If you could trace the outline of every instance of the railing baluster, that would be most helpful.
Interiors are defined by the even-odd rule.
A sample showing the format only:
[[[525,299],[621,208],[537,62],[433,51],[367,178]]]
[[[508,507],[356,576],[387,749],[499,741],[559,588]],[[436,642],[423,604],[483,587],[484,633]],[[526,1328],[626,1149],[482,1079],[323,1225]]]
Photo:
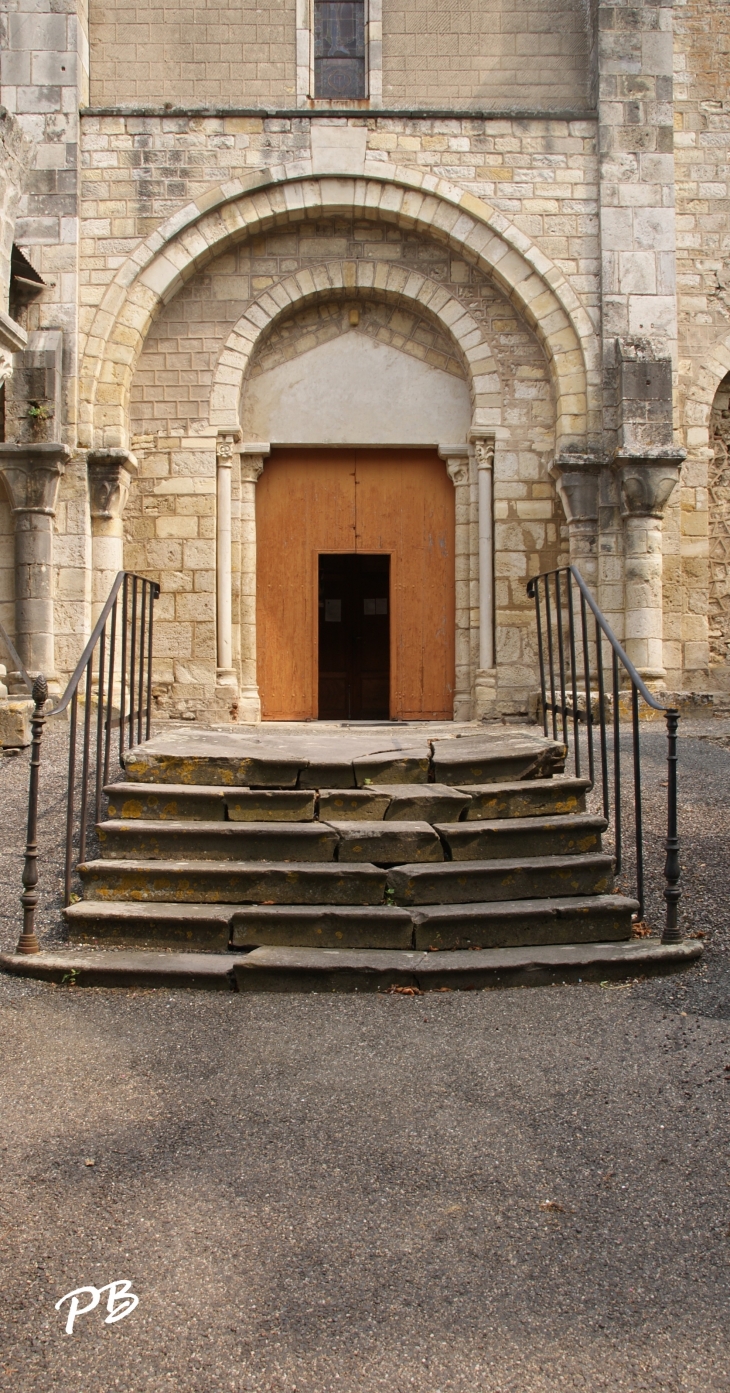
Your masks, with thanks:
[[[615,845],[616,873],[620,874],[622,867],[622,822],[621,777],[620,727],[620,686],[618,662],[618,656],[614,649],[612,657],[613,665],[614,749],[614,839]]]
[[[129,731],[128,736],[130,749],[134,745],[135,690],[136,668],[137,612],[137,594],[138,584],[136,574],[132,579],[132,595],[130,637],[129,701]]]
[[[561,712],[563,736],[563,743],[567,748],[568,740],[567,732],[566,679],[564,641],[560,572],[555,572],[556,627],[556,634],[558,646],[559,672],[561,696]]]
[[[571,695],[573,710],[574,766],[575,777],[581,777],[580,733],[580,717],[578,704],[576,661],[575,625],[573,594],[573,579],[569,570],[566,574],[567,599],[569,634],[571,685]]]
[[[69,749],[68,796],[67,809],[64,883],[64,905],[68,906],[70,902],[73,855],[73,828],[75,796],[76,748],[78,687],[73,692],[70,711]]]
[[[107,784],[109,776],[110,756],[113,704],[113,687],[117,630],[118,595],[116,595],[111,613],[111,626],[109,656],[109,668],[106,707],[106,719],[103,784]]]
[[[585,694],[585,715],[587,734],[587,746],[588,768],[591,790],[595,785],[595,767],[593,733],[593,721],[591,687],[590,680],[590,659],[588,639],[587,615],[585,598],[581,590],[581,621]]]
[[[528,586],[528,595],[532,592],[535,602],[535,606],[537,641],[542,717],[543,728],[546,738],[548,734],[548,724],[544,653],[540,598],[539,577],[535,583],[531,582]],[[529,586],[533,587],[531,592]]]
[[[125,574],[122,593],[122,627],[121,641],[122,645],[121,662],[120,702],[119,728],[120,732],[119,749],[119,763],[123,763],[125,726],[126,694],[127,662],[127,634],[128,612],[128,576]]]
[[[603,812],[605,819],[609,818],[608,762],[607,753],[606,708],[602,645],[602,635],[600,625],[597,618],[595,622],[596,638],[596,649],[597,677],[599,697],[600,746]]]
[[[146,711],[145,739],[150,739],[151,725],[152,683],[153,632],[154,597],[151,585],[150,587],[149,624],[148,633],[147,678]]]
[[[677,730],[679,713],[671,708],[666,711],[667,739],[667,837],[665,843],[666,857],[664,871],[666,886],[664,893],[666,904],[666,922],[661,941],[668,943],[681,941],[682,933],[678,926],[678,905],[681,894],[679,886],[680,872],[677,809]]]
[[[145,646],[144,640],[147,591],[147,584],[143,580],[141,590],[140,621],[139,650],[139,670],[137,704],[137,744],[141,743],[142,737],[143,704],[144,686]]]
[[[102,777],[103,771],[102,760],[104,725],[104,689],[106,637],[106,624],[101,632],[99,640],[98,673],[96,747],[95,792],[95,823],[99,823],[101,815]]]
[[[549,576],[545,576],[545,597],[546,623],[550,684],[552,723],[553,739],[557,742],[557,721],[553,640],[549,585]]]
[[[86,688],[83,730],[82,769],[82,779],[80,813],[79,852],[79,861],[83,862],[85,858],[87,829],[88,805],[88,793],[90,750],[90,738],[93,659],[93,653],[89,659],[86,671]]]
[[[637,897],[639,904],[638,920],[643,920],[645,907],[644,878],[642,801],[640,755],[640,738],[638,689],[632,681],[631,694],[634,779],[635,821],[636,861]]]

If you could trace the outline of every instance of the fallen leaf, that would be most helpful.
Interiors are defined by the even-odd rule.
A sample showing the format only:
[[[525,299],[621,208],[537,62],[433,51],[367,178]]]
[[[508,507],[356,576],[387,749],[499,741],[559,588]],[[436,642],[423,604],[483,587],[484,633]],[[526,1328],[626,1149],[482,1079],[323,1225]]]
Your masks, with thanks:
[[[413,986],[408,986],[393,984],[387,991],[394,994],[400,994],[410,996],[415,996],[423,994],[420,988]]]
[[[540,1209],[543,1211],[547,1211],[564,1213],[566,1212],[563,1206],[558,1202],[550,1200],[547,1200],[540,1203]]]

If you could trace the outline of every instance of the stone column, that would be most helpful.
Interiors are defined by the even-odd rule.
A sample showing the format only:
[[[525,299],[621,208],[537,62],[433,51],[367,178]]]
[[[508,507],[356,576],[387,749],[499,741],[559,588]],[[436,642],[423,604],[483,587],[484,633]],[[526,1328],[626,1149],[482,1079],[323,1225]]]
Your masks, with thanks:
[[[55,680],[54,621],[53,526],[60,479],[71,453],[69,446],[53,442],[39,442],[24,444],[0,443],[0,472],[4,481],[13,515],[15,532],[15,642],[20,656],[30,674],[43,673],[47,680]]]
[[[493,481],[495,450],[495,437],[472,435],[475,451],[478,477],[479,541],[479,607],[480,619],[479,666],[476,676],[476,713],[479,717],[496,712],[496,679],[494,621],[494,540],[493,517]]]
[[[238,689],[238,677],[233,665],[232,620],[232,469],[237,436],[231,433],[219,433],[217,449],[216,579],[217,652],[216,685]]]
[[[598,526],[600,461],[593,456],[568,453],[556,457],[550,471],[557,488],[568,524],[570,561],[579,570],[582,577],[596,599],[598,598]]]
[[[124,569],[123,540],[123,514],[132,480],[138,473],[138,464],[134,455],[123,449],[109,449],[89,452],[87,460],[92,538],[92,627],[100,614],[118,572]]]
[[[257,572],[256,511],[256,484],[263,470],[265,461],[270,451],[269,442],[248,442],[240,446],[240,490],[241,494],[240,513],[241,581],[240,616],[241,646],[241,676],[239,706],[240,721],[255,723],[261,720],[261,705],[257,679],[256,588]]]
[[[472,715],[470,657],[470,600],[469,591],[470,569],[470,507],[469,484],[469,446],[465,443],[457,445],[439,445],[438,456],[445,461],[448,474],[455,488],[455,674],[454,719],[458,721],[470,720]]]
[[[625,646],[628,655],[645,681],[663,681],[666,675],[663,658],[662,518],[665,506],[679,478],[680,465],[685,454],[684,450],[667,450],[651,456],[628,455],[618,450],[614,463],[619,485],[625,532]]]

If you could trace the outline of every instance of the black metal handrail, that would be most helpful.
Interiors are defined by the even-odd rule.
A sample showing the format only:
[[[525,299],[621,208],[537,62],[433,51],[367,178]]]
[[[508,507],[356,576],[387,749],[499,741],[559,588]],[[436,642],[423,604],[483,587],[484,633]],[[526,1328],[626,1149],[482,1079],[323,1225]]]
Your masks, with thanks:
[[[22,954],[40,951],[34,926],[37,903],[37,826],[40,749],[45,720],[69,712],[69,751],[66,802],[66,827],[64,873],[64,905],[70,904],[74,857],[74,838],[78,827],[78,864],[84,860],[91,814],[95,824],[100,821],[103,789],[108,781],[112,758],[112,731],[119,730],[118,760],[121,765],[125,748],[150,736],[152,688],[153,614],[160,591],[157,583],[123,570],[117,575],[109,595],[61,699],[49,712],[45,711],[48,694],[46,677],[39,675],[31,687],[34,701],[27,838],[23,885],[24,925],[17,951]],[[77,775],[80,761],[81,786],[77,820]],[[83,719],[79,728],[79,699],[84,701]],[[15,650],[2,632],[15,661]]]
[[[664,863],[666,918],[662,942],[681,942],[678,915],[680,869],[677,812],[677,753],[678,709],[666,707],[653,696],[610,627],[577,568],[571,565],[541,574],[528,580],[527,593],[535,602],[543,729],[547,737],[551,721],[553,738],[558,740],[560,726],[563,743],[570,749],[569,731],[572,724],[574,769],[577,777],[581,776],[580,726],[586,729],[588,777],[592,789],[596,784],[596,752],[594,746],[594,693],[597,697],[601,788],[604,818],[610,823],[612,813],[616,871],[622,872],[623,835],[621,797],[620,699],[628,678],[631,704],[634,822],[636,857],[636,895],[639,905],[638,919],[643,921],[645,910],[644,844],[642,804],[639,697],[653,710],[664,713],[667,733],[667,828]],[[604,641],[610,649],[613,734],[613,808],[611,804],[607,724],[607,699],[603,653]],[[579,598],[579,655],[576,639],[575,590]],[[584,693],[577,688],[582,679]],[[591,611],[594,633],[588,615]]]

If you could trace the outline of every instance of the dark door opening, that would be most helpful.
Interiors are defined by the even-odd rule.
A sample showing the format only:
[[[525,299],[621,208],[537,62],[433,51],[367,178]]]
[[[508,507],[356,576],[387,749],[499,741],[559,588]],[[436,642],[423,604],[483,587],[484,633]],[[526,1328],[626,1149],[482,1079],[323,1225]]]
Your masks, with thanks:
[[[327,554],[319,556],[319,648],[318,719],[388,719],[390,715],[390,556],[359,554]]]

